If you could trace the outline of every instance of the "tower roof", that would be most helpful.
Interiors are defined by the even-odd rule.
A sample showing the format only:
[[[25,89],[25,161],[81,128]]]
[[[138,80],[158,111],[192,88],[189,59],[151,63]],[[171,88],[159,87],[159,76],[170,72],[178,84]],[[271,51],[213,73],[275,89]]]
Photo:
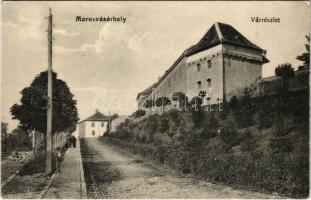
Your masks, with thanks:
[[[107,116],[103,114],[97,110],[96,110],[95,114],[92,115],[78,123],[81,123],[85,121],[107,121],[109,120],[109,116]]]
[[[262,52],[265,51],[250,41],[240,33],[233,27],[231,25],[217,22],[217,23],[213,24],[212,26],[200,40],[194,45],[185,51],[186,56],[189,56],[217,45],[219,44],[226,43],[235,45],[251,49],[257,50]]]
[[[150,94],[153,88],[155,87],[156,83],[154,83],[146,89],[139,93],[138,94],[137,98],[135,99],[137,99],[142,95],[146,95]]]

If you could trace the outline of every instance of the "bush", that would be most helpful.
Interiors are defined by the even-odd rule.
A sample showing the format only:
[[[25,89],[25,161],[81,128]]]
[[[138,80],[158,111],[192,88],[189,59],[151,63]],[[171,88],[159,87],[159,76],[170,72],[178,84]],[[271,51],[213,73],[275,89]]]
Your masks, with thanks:
[[[167,153],[167,147],[166,147],[162,145],[161,145],[156,148],[156,149],[158,160],[160,163],[164,164],[166,156],[165,156]]]
[[[45,171],[45,161],[44,156],[43,154],[39,154],[34,157],[34,158],[24,165],[20,171],[19,175],[31,175],[37,173],[44,173]]]
[[[229,109],[233,109],[233,110],[237,108],[238,104],[238,100],[237,95],[236,97],[235,95],[231,97],[229,103]]]
[[[204,118],[205,114],[206,113],[202,110],[192,110],[191,113],[191,117],[193,122],[195,126],[200,126],[201,123]]]
[[[270,139],[270,143],[269,145],[273,153],[288,153],[292,152],[293,149],[292,138],[276,137],[278,138],[274,138]]]
[[[165,101],[161,98],[163,97],[158,97],[155,102],[155,105],[158,107],[162,107],[163,105],[163,101]]]
[[[7,135],[3,135],[1,138],[1,151],[4,152],[10,153],[11,152],[17,149],[18,145],[17,147],[18,140],[17,139],[17,135],[13,134],[9,134]]]
[[[243,90],[242,97],[241,95],[241,100],[234,102],[237,101],[233,99],[233,104],[237,103],[237,107],[236,105],[232,106],[235,107],[232,111],[233,114],[238,126],[238,128],[244,128],[252,126],[254,123],[253,119],[252,117],[255,112],[254,106],[252,101],[251,98],[253,94],[254,90],[253,92],[254,89],[250,87],[245,87]]]
[[[202,110],[202,104],[203,102],[201,97],[196,96],[194,97],[193,97],[191,101],[190,102],[190,103],[192,110],[198,111]]]
[[[146,113],[146,111],[141,109],[140,109],[136,111],[131,115],[135,118],[139,118],[145,115]]]
[[[206,114],[201,122],[200,126],[202,129],[201,136],[199,137],[204,140],[212,138],[216,136],[217,136],[219,125],[219,119],[217,119],[214,112],[210,112]]]
[[[180,102],[179,103],[179,108],[183,110],[186,109],[189,103],[188,100],[188,98],[184,93],[180,92],[175,92],[174,94],[173,92],[172,99],[174,101]]]
[[[247,131],[240,136],[241,144],[241,151],[252,151],[257,147],[256,140],[250,131]]]
[[[32,149],[32,141],[30,135],[29,137],[29,132],[21,130],[22,129],[18,128],[12,131],[12,133],[2,135],[1,142],[1,151],[4,152],[9,153],[15,150],[18,151],[27,151]]]
[[[236,145],[238,140],[237,139],[238,135],[237,130],[236,123],[233,116],[231,115],[229,115],[225,121],[221,122],[220,127],[220,137],[224,143],[228,145],[228,147],[232,147],[232,146]]]
[[[159,132],[164,133],[168,131],[169,127],[169,122],[167,118],[163,117],[159,120],[159,121],[157,129]]]
[[[163,106],[170,105],[171,104],[171,100],[167,97],[163,97]]]
[[[167,97],[158,97],[155,102],[155,105],[158,107],[169,105],[171,102],[169,98]]]
[[[145,106],[146,108],[150,108],[154,106],[154,101],[152,100],[146,100]]]

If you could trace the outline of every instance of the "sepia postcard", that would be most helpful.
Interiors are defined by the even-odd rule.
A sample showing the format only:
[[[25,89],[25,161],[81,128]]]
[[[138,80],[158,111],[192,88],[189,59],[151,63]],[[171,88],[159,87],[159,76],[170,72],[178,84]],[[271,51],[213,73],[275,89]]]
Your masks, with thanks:
[[[6,199],[258,199],[309,198],[310,179],[309,148],[310,99],[309,94],[310,58],[310,1],[2,1],[1,6],[1,148],[1,198]]]

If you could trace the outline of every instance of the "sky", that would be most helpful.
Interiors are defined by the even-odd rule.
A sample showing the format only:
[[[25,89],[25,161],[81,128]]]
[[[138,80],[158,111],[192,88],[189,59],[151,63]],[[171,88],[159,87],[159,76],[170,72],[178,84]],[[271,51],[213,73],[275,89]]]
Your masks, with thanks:
[[[54,25],[53,64],[53,70],[58,73],[58,78],[66,81],[77,101],[79,116],[81,120],[93,114],[97,108],[106,115],[116,113],[120,115],[129,115],[137,109],[136,97],[138,93],[151,85],[169,68],[185,49],[196,43],[215,22],[223,22],[231,25],[251,41],[263,49],[267,50],[267,57],[271,62],[263,66],[263,77],[273,76],[275,67],[279,64],[289,62],[296,68],[301,64],[295,57],[305,51],[306,36],[310,31],[310,7],[309,2],[245,2],[221,1],[207,2],[203,1],[189,2],[100,2],[96,1],[88,2],[20,2],[2,2],[2,27],[1,100],[1,121],[9,123],[9,130],[14,129],[19,122],[11,119],[10,108],[14,103],[20,103],[20,91],[25,87],[29,86],[36,75],[47,69],[47,24],[48,8],[52,9]],[[125,23],[109,22],[76,22],[76,16],[87,17],[114,16],[127,18]],[[251,21],[251,17],[280,17],[280,23],[255,23]]]

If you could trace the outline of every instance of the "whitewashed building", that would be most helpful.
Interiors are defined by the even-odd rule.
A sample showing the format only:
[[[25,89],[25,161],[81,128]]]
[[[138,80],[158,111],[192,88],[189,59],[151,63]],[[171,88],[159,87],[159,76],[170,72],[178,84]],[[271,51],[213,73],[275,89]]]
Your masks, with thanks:
[[[109,128],[110,120],[111,117],[103,114],[97,110],[96,110],[95,114],[85,119],[80,122],[79,123],[78,130],[79,128],[79,137],[82,138],[87,138],[98,137],[102,136],[106,133]]]

